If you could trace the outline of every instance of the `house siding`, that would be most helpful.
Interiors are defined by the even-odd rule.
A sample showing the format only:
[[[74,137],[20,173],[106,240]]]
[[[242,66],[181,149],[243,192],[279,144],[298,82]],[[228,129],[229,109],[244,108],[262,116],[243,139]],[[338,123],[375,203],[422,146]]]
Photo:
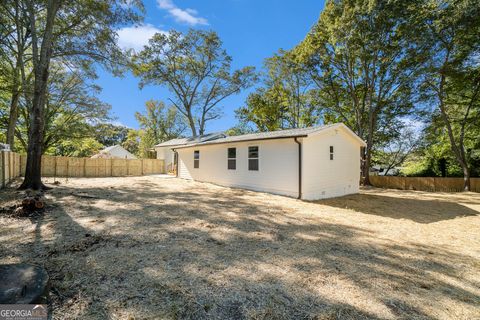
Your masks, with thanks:
[[[340,127],[333,130],[329,130],[315,135],[311,135],[303,141],[303,199],[310,200],[335,197],[359,192],[360,173],[360,143],[355,139],[343,128]],[[334,146],[334,159],[330,161],[330,146]]]
[[[214,183],[224,186],[237,187],[295,197],[298,197],[298,146],[292,138],[231,143],[199,146],[177,149],[179,162],[179,171],[178,176],[181,178]],[[248,170],[248,146],[259,146],[259,171]],[[236,147],[236,170],[227,170],[227,149]],[[200,150],[200,164],[198,169],[193,168],[194,150]]]
[[[174,153],[171,148],[172,147],[155,147],[155,148],[157,159],[162,159],[164,160],[165,168],[167,172],[173,169],[174,157]]]

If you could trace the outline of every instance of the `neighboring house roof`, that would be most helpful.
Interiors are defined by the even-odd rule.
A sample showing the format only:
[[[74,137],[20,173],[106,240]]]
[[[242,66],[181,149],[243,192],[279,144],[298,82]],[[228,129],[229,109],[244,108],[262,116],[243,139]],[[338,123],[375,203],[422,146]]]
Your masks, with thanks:
[[[219,132],[215,132],[217,133],[211,133],[195,137],[179,138],[169,140],[156,145],[155,147],[168,147],[179,146],[204,142],[217,139],[226,137],[225,133]]]
[[[115,145],[106,148],[102,150],[97,154],[92,156],[91,158],[113,158],[126,159],[124,158],[131,159],[137,159],[137,157],[119,145]]]
[[[230,136],[202,142],[187,143],[187,144],[177,146],[175,149],[180,148],[184,148],[193,146],[204,145],[239,142],[246,141],[264,140],[285,138],[304,137],[329,130],[342,127],[361,145],[365,146],[365,142],[358,137],[355,133],[342,123],[335,124],[310,127],[306,128],[302,128],[282,130],[250,134],[235,136]]]

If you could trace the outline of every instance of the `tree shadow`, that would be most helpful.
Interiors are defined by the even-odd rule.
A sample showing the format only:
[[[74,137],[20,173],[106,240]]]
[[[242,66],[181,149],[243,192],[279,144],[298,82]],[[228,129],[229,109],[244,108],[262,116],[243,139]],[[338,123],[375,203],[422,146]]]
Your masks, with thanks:
[[[336,198],[314,201],[314,203],[340,208],[350,209],[358,212],[385,217],[397,219],[405,219],[424,224],[432,223],[462,217],[475,216],[480,215],[480,212],[472,209],[461,204],[447,201],[437,200],[429,200],[391,197],[386,195],[358,194],[354,194]]]
[[[256,194],[240,190],[219,188],[212,191],[199,185],[172,192],[167,186],[151,186],[141,192],[134,184],[107,189],[92,187],[71,188],[65,185],[49,192],[50,209],[36,230],[34,244],[42,252],[32,255],[31,247],[21,246],[16,253],[26,262],[32,261],[44,264],[51,276],[54,318],[129,318],[232,319],[372,319],[397,318],[436,319],[432,309],[442,309],[445,298],[470,310],[479,304],[478,283],[464,277],[464,271],[477,263],[467,256],[425,244],[384,241],[378,241],[376,233],[363,228],[296,215],[280,205],[255,201]],[[46,223],[54,230],[47,240],[41,233]]]

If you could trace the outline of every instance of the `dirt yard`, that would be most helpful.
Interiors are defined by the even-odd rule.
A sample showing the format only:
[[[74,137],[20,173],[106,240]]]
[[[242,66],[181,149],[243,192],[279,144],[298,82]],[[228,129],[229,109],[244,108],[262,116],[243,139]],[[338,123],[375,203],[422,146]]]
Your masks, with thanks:
[[[54,319],[386,319],[480,319],[480,194],[451,194],[367,189],[356,195],[316,202],[306,202],[283,197],[158,176],[128,178],[69,179],[46,193],[47,211],[38,218],[0,218],[0,263],[26,262],[44,265],[51,277],[51,296]],[[10,189],[0,191],[1,202],[5,203],[22,195]]]

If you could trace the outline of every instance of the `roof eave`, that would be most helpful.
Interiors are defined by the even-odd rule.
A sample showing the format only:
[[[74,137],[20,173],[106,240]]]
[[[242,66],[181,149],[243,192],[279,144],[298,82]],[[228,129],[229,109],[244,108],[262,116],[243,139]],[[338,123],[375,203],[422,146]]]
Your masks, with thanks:
[[[294,135],[278,137],[268,137],[248,139],[244,140],[228,141],[221,141],[219,142],[213,141],[205,143],[183,145],[178,147],[172,148],[175,149],[180,149],[194,147],[205,146],[217,144],[225,144],[238,143],[255,141],[270,140],[286,139],[297,138],[303,138],[308,137],[307,133],[302,135]]]

